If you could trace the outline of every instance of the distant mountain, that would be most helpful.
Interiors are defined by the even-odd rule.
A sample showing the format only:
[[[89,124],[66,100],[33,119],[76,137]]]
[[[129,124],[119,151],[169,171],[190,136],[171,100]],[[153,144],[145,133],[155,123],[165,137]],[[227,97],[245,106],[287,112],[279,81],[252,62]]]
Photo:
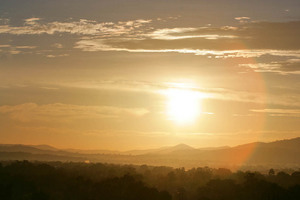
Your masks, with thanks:
[[[123,154],[128,155],[138,155],[149,154],[159,151],[163,150],[167,148],[170,148],[168,147],[163,147],[154,149],[136,150],[132,150],[123,152]]]
[[[29,145],[13,144],[1,144],[0,147],[0,152],[22,152],[38,154],[44,153],[48,151],[49,150],[45,150],[38,148],[38,146],[42,147],[42,145],[37,145],[36,147]]]
[[[198,150],[214,150],[227,149],[231,147],[229,146],[222,146],[218,147],[210,147],[198,148]]]
[[[53,147],[48,145],[29,145],[29,146],[42,150],[57,151],[59,151],[59,149]]]
[[[5,152],[24,153],[28,153],[37,155],[38,154],[50,155],[65,156],[74,156],[74,157],[78,156],[78,154],[66,151],[61,150],[47,145],[30,145],[12,144],[0,144],[0,152]],[[1,160],[1,156],[0,158]]]
[[[169,151],[173,151],[186,150],[192,150],[196,149],[192,147],[185,144],[178,144],[178,145],[168,148]]]
[[[292,139],[276,141],[267,143],[259,142],[245,144],[233,147],[228,147],[194,148],[185,144],[180,144],[175,146],[165,147],[155,149],[127,151],[125,152],[100,150],[76,150],[72,149],[66,150],[60,150],[50,146],[44,145],[27,146],[25,145],[0,145],[0,160],[21,160],[25,159],[32,160],[41,160],[52,161],[56,160],[61,161],[84,161],[88,160],[92,162],[100,162],[122,164],[136,164],[140,165],[144,164],[151,165],[160,165],[176,167],[184,167],[189,168],[203,166],[220,167],[224,167],[236,169],[241,166],[251,166],[280,167],[295,168],[300,167],[300,138],[296,138]]]
[[[175,146],[165,147],[163,147],[155,149],[141,150],[135,150],[123,152],[123,154],[136,155],[153,154],[167,154],[172,153],[178,151],[192,150],[196,149],[192,147],[185,144],[179,144]]]
[[[88,160],[86,157],[80,156],[70,156],[64,155],[46,154],[36,154],[24,152],[0,152],[0,160],[8,160],[12,161],[17,160],[21,160],[40,161],[52,161],[71,162],[84,162]]]
[[[88,150],[72,149],[64,149],[64,151],[73,152],[73,153],[88,154],[121,154],[123,153],[119,151],[103,150]]]

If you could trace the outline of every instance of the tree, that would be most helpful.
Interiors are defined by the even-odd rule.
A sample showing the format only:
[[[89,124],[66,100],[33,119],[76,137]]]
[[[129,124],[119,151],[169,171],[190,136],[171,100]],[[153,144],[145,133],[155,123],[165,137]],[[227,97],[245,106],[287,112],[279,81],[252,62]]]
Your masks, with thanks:
[[[274,176],[275,174],[275,170],[272,168],[270,169],[268,174],[270,175],[268,176]]]

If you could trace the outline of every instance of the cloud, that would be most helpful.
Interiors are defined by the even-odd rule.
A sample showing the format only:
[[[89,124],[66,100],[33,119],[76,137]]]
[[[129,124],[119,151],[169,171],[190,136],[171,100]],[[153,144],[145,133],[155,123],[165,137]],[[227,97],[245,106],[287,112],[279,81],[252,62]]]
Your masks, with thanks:
[[[0,25],[0,33],[19,35],[27,34],[48,34],[52,35],[56,33],[72,34],[75,38],[74,48],[84,51],[122,51],[134,53],[175,53],[192,54],[202,56],[208,56],[221,59],[232,58],[249,58],[260,57],[264,55],[270,55],[278,57],[285,57],[288,59],[299,59],[300,57],[300,21],[282,22],[256,22],[242,23],[238,26],[226,26],[214,27],[210,26],[196,27],[182,27],[168,28],[168,27],[156,29],[152,20],[137,19],[137,20],[114,22],[105,22],[99,23],[95,21],[83,19],[76,21],[61,22],[57,21],[45,23],[39,18],[30,18],[25,20],[24,26],[12,26],[8,24]],[[283,74],[298,74],[297,64],[285,63],[267,63],[251,64],[245,63],[239,66],[251,68],[258,72],[271,72]],[[21,46],[10,47],[8,51],[4,43],[0,48],[1,53],[19,54],[23,51]],[[49,58],[65,56],[69,53],[62,53],[58,55],[50,54],[46,56]],[[55,43],[50,46],[57,48],[62,48],[65,44]],[[234,18],[237,20],[248,20],[251,18],[243,16]],[[29,49],[30,45],[22,47]]]
[[[216,58],[255,57],[259,57],[263,55],[269,55],[285,57],[291,57],[300,58],[300,50],[299,46],[300,40],[298,36],[300,33],[300,21],[295,22],[277,23],[257,22],[243,24],[237,27],[226,26],[218,27],[200,27],[196,28],[192,27],[186,28],[159,29],[151,31],[147,33],[137,34],[135,38],[128,38],[121,37],[111,38],[88,38],[82,39],[76,42],[75,47],[87,51],[109,51],[146,52],[155,52],[160,53],[165,52],[188,53],[198,55],[208,55],[219,56]]]
[[[59,90],[59,88],[53,87],[40,87],[41,89],[50,90]]]
[[[201,34],[197,34],[197,30],[198,32],[199,28],[193,28],[189,27],[191,28],[174,28],[170,29],[168,28],[162,29],[158,29],[148,34],[145,34],[145,36],[153,39],[164,40],[177,40],[181,39],[198,38],[212,39],[229,38],[234,38],[237,36],[229,35],[220,35],[213,33],[215,34],[204,34],[206,33]]]
[[[277,117],[281,116],[294,117],[300,117],[300,110],[298,109],[264,109],[256,110],[258,109],[255,109],[251,110],[252,112],[267,113],[270,115],[268,116],[279,116]]]
[[[70,55],[68,54],[60,54],[54,55],[50,54],[45,57],[49,58],[53,58],[62,57],[66,57]]]
[[[4,44],[6,45],[0,45],[0,48],[8,48],[12,46],[10,45]]]
[[[82,36],[78,42],[85,40],[97,41],[104,40],[107,45],[116,49],[142,49],[155,51],[163,49],[169,51],[179,49],[200,50],[223,51],[268,49],[275,50],[299,50],[300,21],[282,22],[253,22],[240,25],[236,27],[231,26],[211,27],[213,26],[195,27],[186,27],[166,28],[154,29],[152,20],[146,20],[140,19],[128,21],[112,22],[105,22],[99,23],[95,21],[83,19],[77,21],[61,22],[57,21],[46,23],[42,23],[41,19],[37,18],[25,19],[25,24],[21,26],[0,25],[0,34],[2,33],[18,35],[29,34],[33,35],[38,34],[48,34],[52,35],[56,33],[64,33]],[[248,19],[247,17],[239,17],[235,19],[243,20]],[[150,23],[153,26],[145,26]]]
[[[300,106],[300,102],[294,99],[299,99],[299,95],[292,90],[292,94],[286,89],[280,90],[280,95],[276,94],[268,93],[264,92],[246,91],[237,90],[226,88],[207,88],[195,86],[188,86],[184,88],[185,89],[194,91],[200,93],[202,99],[212,99],[226,101],[231,101],[248,103],[263,104],[275,105],[294,106]],[[121,80],[112,80],[106,81],[84,81],[76,82],[60,83],[56,87],[62,88],[79,88],[101,90],[121,91],[142,93],[146,93],[158,95],[164,95],[166,90],[177,88],[182,90],[183,86],[171,84],[167,82],[151,82],[143,81]],[[55,87],[53,84],[51,87]]]
[[[235,17],[236,20],[249,20],[251,18],[249,17]]]
[[[300,44],[299,34],[300,36],[300,20],[293,22],[272,22],[253,22],[241,25],[237,27],[228,26],[216,27],[204,27],[172,28],[158,29],[136,36],[140,39],[118,38],[92,38],[82,39],[75,43],[74,47],[86,51],[122,51],[136,53],[178,53],[191,54],[223,59],[230,58],[251,58],[260,57],[264,55],[268,55],[285,58],[290,61],[280,62],[247,64],[249,63],[240,64],[241,67],[250,68],[257,72],[270,72],[284,75],[293,74],[299,74]],[[242,20],[248,19],[247,17],[236,18]]]
[[[59,43],[55,43],[51,45],[52,47],[57,48],[63,48],[63,45]]]
[[[26,52],[28,50],[34,49],[37,47],[35,46],[19,46],[7,44],[0,44],[0,53],[3,54],[19,54],[23,52]]]
[[[127,44],[122,40],[118,41],[116,40],[112,41],[100,39],[94,39],[90,40],[89,39],[85,40],[81,40],[75,43],[75,47],[84,51],[122,51],[138,53],[182,53],[200,55],[217,56],[217,58],[229,58],[242,57],[244,58],[259,57],[263,55],[268,55],[288,57],[293,57],[300,58],[300,50],[284,50],[262,49],[252,49],[230,50],[219,50],[203,49],[183,48],[177,47],[179,48],[167,48],[159,47],[159,49],[155,49],[155,44],[152,44],[153,48],[146,48],[150,42],[144,43],[142,41],[134,42],[134,46],[130,46],[130,41],[125,41]],[[143,48],[134,48],[139,46]],[[140,42],[140,45],[136,44]]]
[[[25,19],[25,24],[32,25],[36,23],[36,21],[42,20],[39,18],[27,18],[29,19]]]
[[[234,19],[240,22],[241,23],[246,23],[250,22],[250,19],[252,18],[248,17],[235,17]]]
[[[64,22],[58,22],[58,21],[46,23],[45,24],[41,23],[39,18],[31,18],[25,20],[24,26],[20,26],[0,25],[0,34],[26,35],[30,35],[49,34],[51,35],[57,33],[65,33],[81,35],[95,35],[103,37],[112,37],[130,33],[135,30],[140,28],[145,24],[151,23],[151,20],[147,20],[139,19],[131,21],[113,23],[111,22],[98,23],[95,21],[90,20],[82,19],[78,21]]]
[[[47,122],[56,121],[68,121],[78,119],[94,119],[109,118],[113,118],[117,119],[126,116],[133,116],[137,117],[145,115],[149,112],[147,109],[141,108],[126,108],[103,106],[88,106],[65,104],[58,103],[52,104],[40,105],[33,103],[27,103],[13,106],[0,106],[0,113],[9,115],[11,119],[23,122],[38,121],[49,121]]]
[[[35,46],[15,46],[16,49],[34,49],[37,47]]]
[[[300,59],[298,58],[296,59],[288,59],[285,61],[275,62],[267,63],[243,64],[239,64],[239,66],[243,67],[247,67],[252,69],[257,72],[267,72],[278,73],[283,75],[294,74],[300,74]]]
[[[0,18],[0,24],[5,25],[5,24],[9,24],[10,20],[6,18]]]
[[[1,45],[0,43],[0,48],[8,48],[13,49],[11,48],[16,49],[33,49],[37,47],[35,46],[19,46],[7,44],[3,44]]]

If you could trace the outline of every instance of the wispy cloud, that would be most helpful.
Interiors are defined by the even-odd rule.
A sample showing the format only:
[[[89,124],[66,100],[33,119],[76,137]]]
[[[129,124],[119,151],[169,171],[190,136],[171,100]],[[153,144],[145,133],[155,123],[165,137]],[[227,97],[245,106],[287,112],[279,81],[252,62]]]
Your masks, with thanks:
[[[199,34],[196,32],[200,29],[198,28],[174,28],[170,29],[166,28],[167,29],[160,29],[156,30],[151,33],[147,34],[144,35],[147,37],[149,37],[153,39],[166,40],[177,40],[182,39],[199,38],[212,39],[229,38],[233,38],[237,37],[233,35],[229,35],[209,34]]]
[[[25,24],[35,24],[37,20],[38,21],[42,19],[40,18],[28,18],[24,20],[25,22]]]
[[[41,89],[50,90],[59,90],[59,88],[53,87],[48,87],[42,86],[44,87],[40,87]]]
[[[11,19],[5,18],[0,18],[0,24],[2,25],[9,24],[10,20]]]
[[[70,55],[68,54],[58,54],[56,55],[50,54],[45,57],[49,58],[53,58],[62,57],[66,57]]]
[[[147,20],[139,19],[131,21],[112,23],[114,22],[110,22],[98,23],[95,21],[90,20],[82,19],[78,21],[62,22],[58,22],[58,21],[46,23],[41,23],[39,18],[31,18],[25,20],[25,25],[21,26],[0,25],[0,34],[4,34],[25,35],[46,34],[65,33],[81,35],[95,35],[104,37],[108,37],[119,36],[123,34],[127,34],[138,28],[142,27],[143,25],[151,22],[151,20]]]
[[[253,111],[251,112],[267,113],[271,116],[279,116],[277,117],[281,116],[294,117],[300,117],[300,110],[298,109],[264,109],[256,110],[258,109],[254,109],[250,111]]]
[[[0,44],[0,48],[10,48],[12,46],[7,44],[2,44],[1,46]]]
[[[248,17],[235,17],[235,20],[237,20],[241,23],[246,23],[250,22],[250,19],[252,18]]]
[[[259,57],[263,55],[268,55],[286,57],[291,57],[300,58],[299,39],[296,35],[300,33],[300,21],[298,22],[275,23],[259,22],[243,24],[237,27],[226,26],[218,27],[209,27],[169,28],[155,30],[137,34],[135,38],[128,38],[120,37],[114,38],[110,37],[106,38],[88,38],[82,39],[75,43],[75,47],[87,51],[109,51],[146,52],[155,52],[159,53],[166,52],[188,53],[198,55],[211,55],[217,58],[230,58],[241,57],[245,58],[254,57]]]
[[[254,22],[242,23],[238,26],[227,26],[213,27],[208,25],[201,27],[182,27],[168,28],[168,27],[156,29],[154,21],[150,20],[138,19],[129,21],[111,22],[104,22],[100,23],[96,21],[82,19],[78,21],[71,21],[63,22],[57,21],[44,23],[42,18],[30,18],[25,20],[23,26],[12,26],[8,24],[4,24],[0,25],[0,34],[27,35],[46,34],[53,35],[57,33],[66,34],[72,34],[75,38],[74,48],[84,51],[121,51],[135,53],[173,53],[192,54],[200,56],[208,56],[212,58],[226,59],[229,58],[249,58],[260,57],[264,55],[269,55],[279,57],[286,57],[286,59],[300,59],[299,39],[300,31],[300,21],[284,22]],[[270,72],[282,74],[299,74],[298,62],[290,63],[281,63],[244,63],[240,64],[241,67],[250,68],[257,72]],[[32,49],[36,47],[32,46],[11,46],[7,44],[1,44],[0,49],[1,53],[19,54],[26,49]],[[71,53],[62,50],[59,54],[48,53],[47,58],[53,58],[67,56]],[[59,43],[53,43],[49,46],[60,49],[66,45]],[[249,17],[242,16],[234,19],[241,21],[245,20],[250,21]]]
[[[0,106],[0,113],[9,115],[11,119],[23,122],[38,121],[68,121],[78,119],[89,119],[112,118],[120,118],[126,116],[142,116],[150,112],[144,108],[126,108],[103,106],[87,106],[77,105],[63,104],[59,103],[53,104],[40,105],[33,103],[26,103],[22,104],[13,106]]]
[[[124,47],[124,43],[120,40],[121,45],[118,46],[118,42],[115,40],[110,43],[112,41],[100,39],[94,39],[90,40],[88,39],[86,40],[81,40],[76,43],[75,48],[81,49],[84,51],[123,51],[130,52],[153,53],[171,53],[169,52],[192,54],[199,55],[216,56],[216,58],[231,58],[242,57],[244,58],[259,57],[263,55],[268,55],[288,57],[293,57],[300,58],[300,50],[285,50],[263,49],[252,49],[230,50],[219,50],[203,49],[181,48],[159,48],[161,49],[142,48]],[[146,46],[141,43],[141,46]]]
[[[189,90],[200,93],[202,99],[212,99],[226,101],[231,101],[248,103],[263,104],[275,105],[294,106],[300,106],[300,102],[294,99],[299,99],[300,95],[296,94],[283,95],[269,94],[261,92],[237,90],[226,88],[214,88],[216,87],[207,88],[196,86],[191,86],[183,87],[165,82],[167,83],[161,82],[133,81],[133,80],[112,80],[94,81],[84,81],[76,82],[60,83],[56,87],[69,88],[79,88],[101,90],[106,90],[123,91],[130,92],[147,93],[159,95],[164,95],[165,91],[172,89],[184,89]],[[50,87],[54,87],[54,85]]]
[[[55,43],[51,45],[51,46],[55,48],[60,48],[58,49],[63,48],[63,45],[59,43]]]
[[[23,52],[24,51],[25,51],[29,50],[34,49],[37,47],[35,46],[19,46],[7,44],[0,44],[0,52],[5,54],[19,54]]]
[[[285,60],[287,61],[280,61],[268,63],[261,63],[243,64],[239,64],[239,66],[246,67],[250,68],[257,72],[267,72],[278,73],[283,75],[294,74],[300,74],[300,61],[299,57],[297,56],[296,55],[293,57],[297,57],[299,58],[290,59]]]

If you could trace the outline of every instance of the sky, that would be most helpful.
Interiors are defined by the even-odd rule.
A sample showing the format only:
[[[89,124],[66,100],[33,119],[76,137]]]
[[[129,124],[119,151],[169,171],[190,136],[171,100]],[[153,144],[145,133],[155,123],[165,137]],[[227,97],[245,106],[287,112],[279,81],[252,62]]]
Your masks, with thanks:
[[[204,0],[106,0],[0,0],[0,144],[46,144],[61,148],[124,150],[153,148],[184,143],[194,147],[231,146],[257,141],[272,141],[300,136],[300,0],[255,0],[251,1],[223,0],[208,1]]]

